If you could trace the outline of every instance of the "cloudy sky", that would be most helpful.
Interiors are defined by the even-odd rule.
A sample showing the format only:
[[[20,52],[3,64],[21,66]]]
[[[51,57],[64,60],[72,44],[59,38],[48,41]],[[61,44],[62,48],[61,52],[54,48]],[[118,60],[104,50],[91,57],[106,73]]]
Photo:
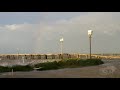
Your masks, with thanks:
[[[60,44],[59,40],[63,35],[64,39],[63,48],[65,53],[89,53],[89,41],[88,37],[87,32],[89,29],[93,30],[92,43],[92,53],[120,53],[120,12],[0,12],[0,53],[6,54],[7,53],[17,53],[17,49],[18,47],[20,53],[60,53]]]

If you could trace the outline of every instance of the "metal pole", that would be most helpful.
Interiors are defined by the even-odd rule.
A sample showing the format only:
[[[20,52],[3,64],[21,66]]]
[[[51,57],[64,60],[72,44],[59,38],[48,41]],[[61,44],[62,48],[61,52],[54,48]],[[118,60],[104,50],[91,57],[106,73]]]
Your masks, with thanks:
[[[23,62],[24,64],[24,57],[22,57]]]
[[[18,53],[17,58],[18,60],[19,58],[19,49],[17,49],[17,55]]]
[[[61,56],[63,53],[63,42],[61,40]]]
[[[91,35],[89,36],[90,44],[90,60],[91,58]]]
[[[63,41],[61,41],[61,59],[63,59]]]

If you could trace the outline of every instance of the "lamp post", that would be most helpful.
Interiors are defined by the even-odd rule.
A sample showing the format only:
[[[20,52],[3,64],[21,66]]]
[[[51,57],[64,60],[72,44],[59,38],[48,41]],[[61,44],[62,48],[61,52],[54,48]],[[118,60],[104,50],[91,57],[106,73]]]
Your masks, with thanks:
[[[19,59],[19,48],[17,48],[17,59]]]
[[[90,45],[90,60],[91,58],[91,40],[93,32],[92,30],[88,30],[88,33]]]
[[[63,36],[60,40],[61,46],[61,54],[63,57],[63,40],[64,42]]]
[[[24,62],[25,57],[23,55],[22,58],[23,64]]]

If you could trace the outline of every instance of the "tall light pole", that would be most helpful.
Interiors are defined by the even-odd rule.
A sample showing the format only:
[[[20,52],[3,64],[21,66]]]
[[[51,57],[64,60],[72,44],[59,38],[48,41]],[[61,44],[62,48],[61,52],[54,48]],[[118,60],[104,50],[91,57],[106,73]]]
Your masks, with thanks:
[[[22,58],[23,63],[24,63],[25,57],[23,55]]]
[[[17,48],[17,59],[19,59],[19,48]]]
[[[88,30],[88,33],[90,45],[90,60],[91,58],[91,40],[93,32],[92,30]]]
[[[64,42],[63,36],[60,40],[61,46],[61,54],[63,57],[63,40]]]

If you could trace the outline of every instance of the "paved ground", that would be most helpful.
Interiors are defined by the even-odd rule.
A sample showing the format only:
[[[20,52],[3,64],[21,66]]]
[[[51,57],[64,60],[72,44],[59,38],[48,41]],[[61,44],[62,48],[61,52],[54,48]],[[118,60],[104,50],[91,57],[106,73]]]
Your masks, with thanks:
[[[23,72],[14,72],[12,77],[12,73],[11,72],[3,73],[0,74],[0,78],[120,78],[120,60],[102,60],[106,63],[105,64],[97,66],[93,66],[80,68],[69,68],[56,70],[40,71]]]

